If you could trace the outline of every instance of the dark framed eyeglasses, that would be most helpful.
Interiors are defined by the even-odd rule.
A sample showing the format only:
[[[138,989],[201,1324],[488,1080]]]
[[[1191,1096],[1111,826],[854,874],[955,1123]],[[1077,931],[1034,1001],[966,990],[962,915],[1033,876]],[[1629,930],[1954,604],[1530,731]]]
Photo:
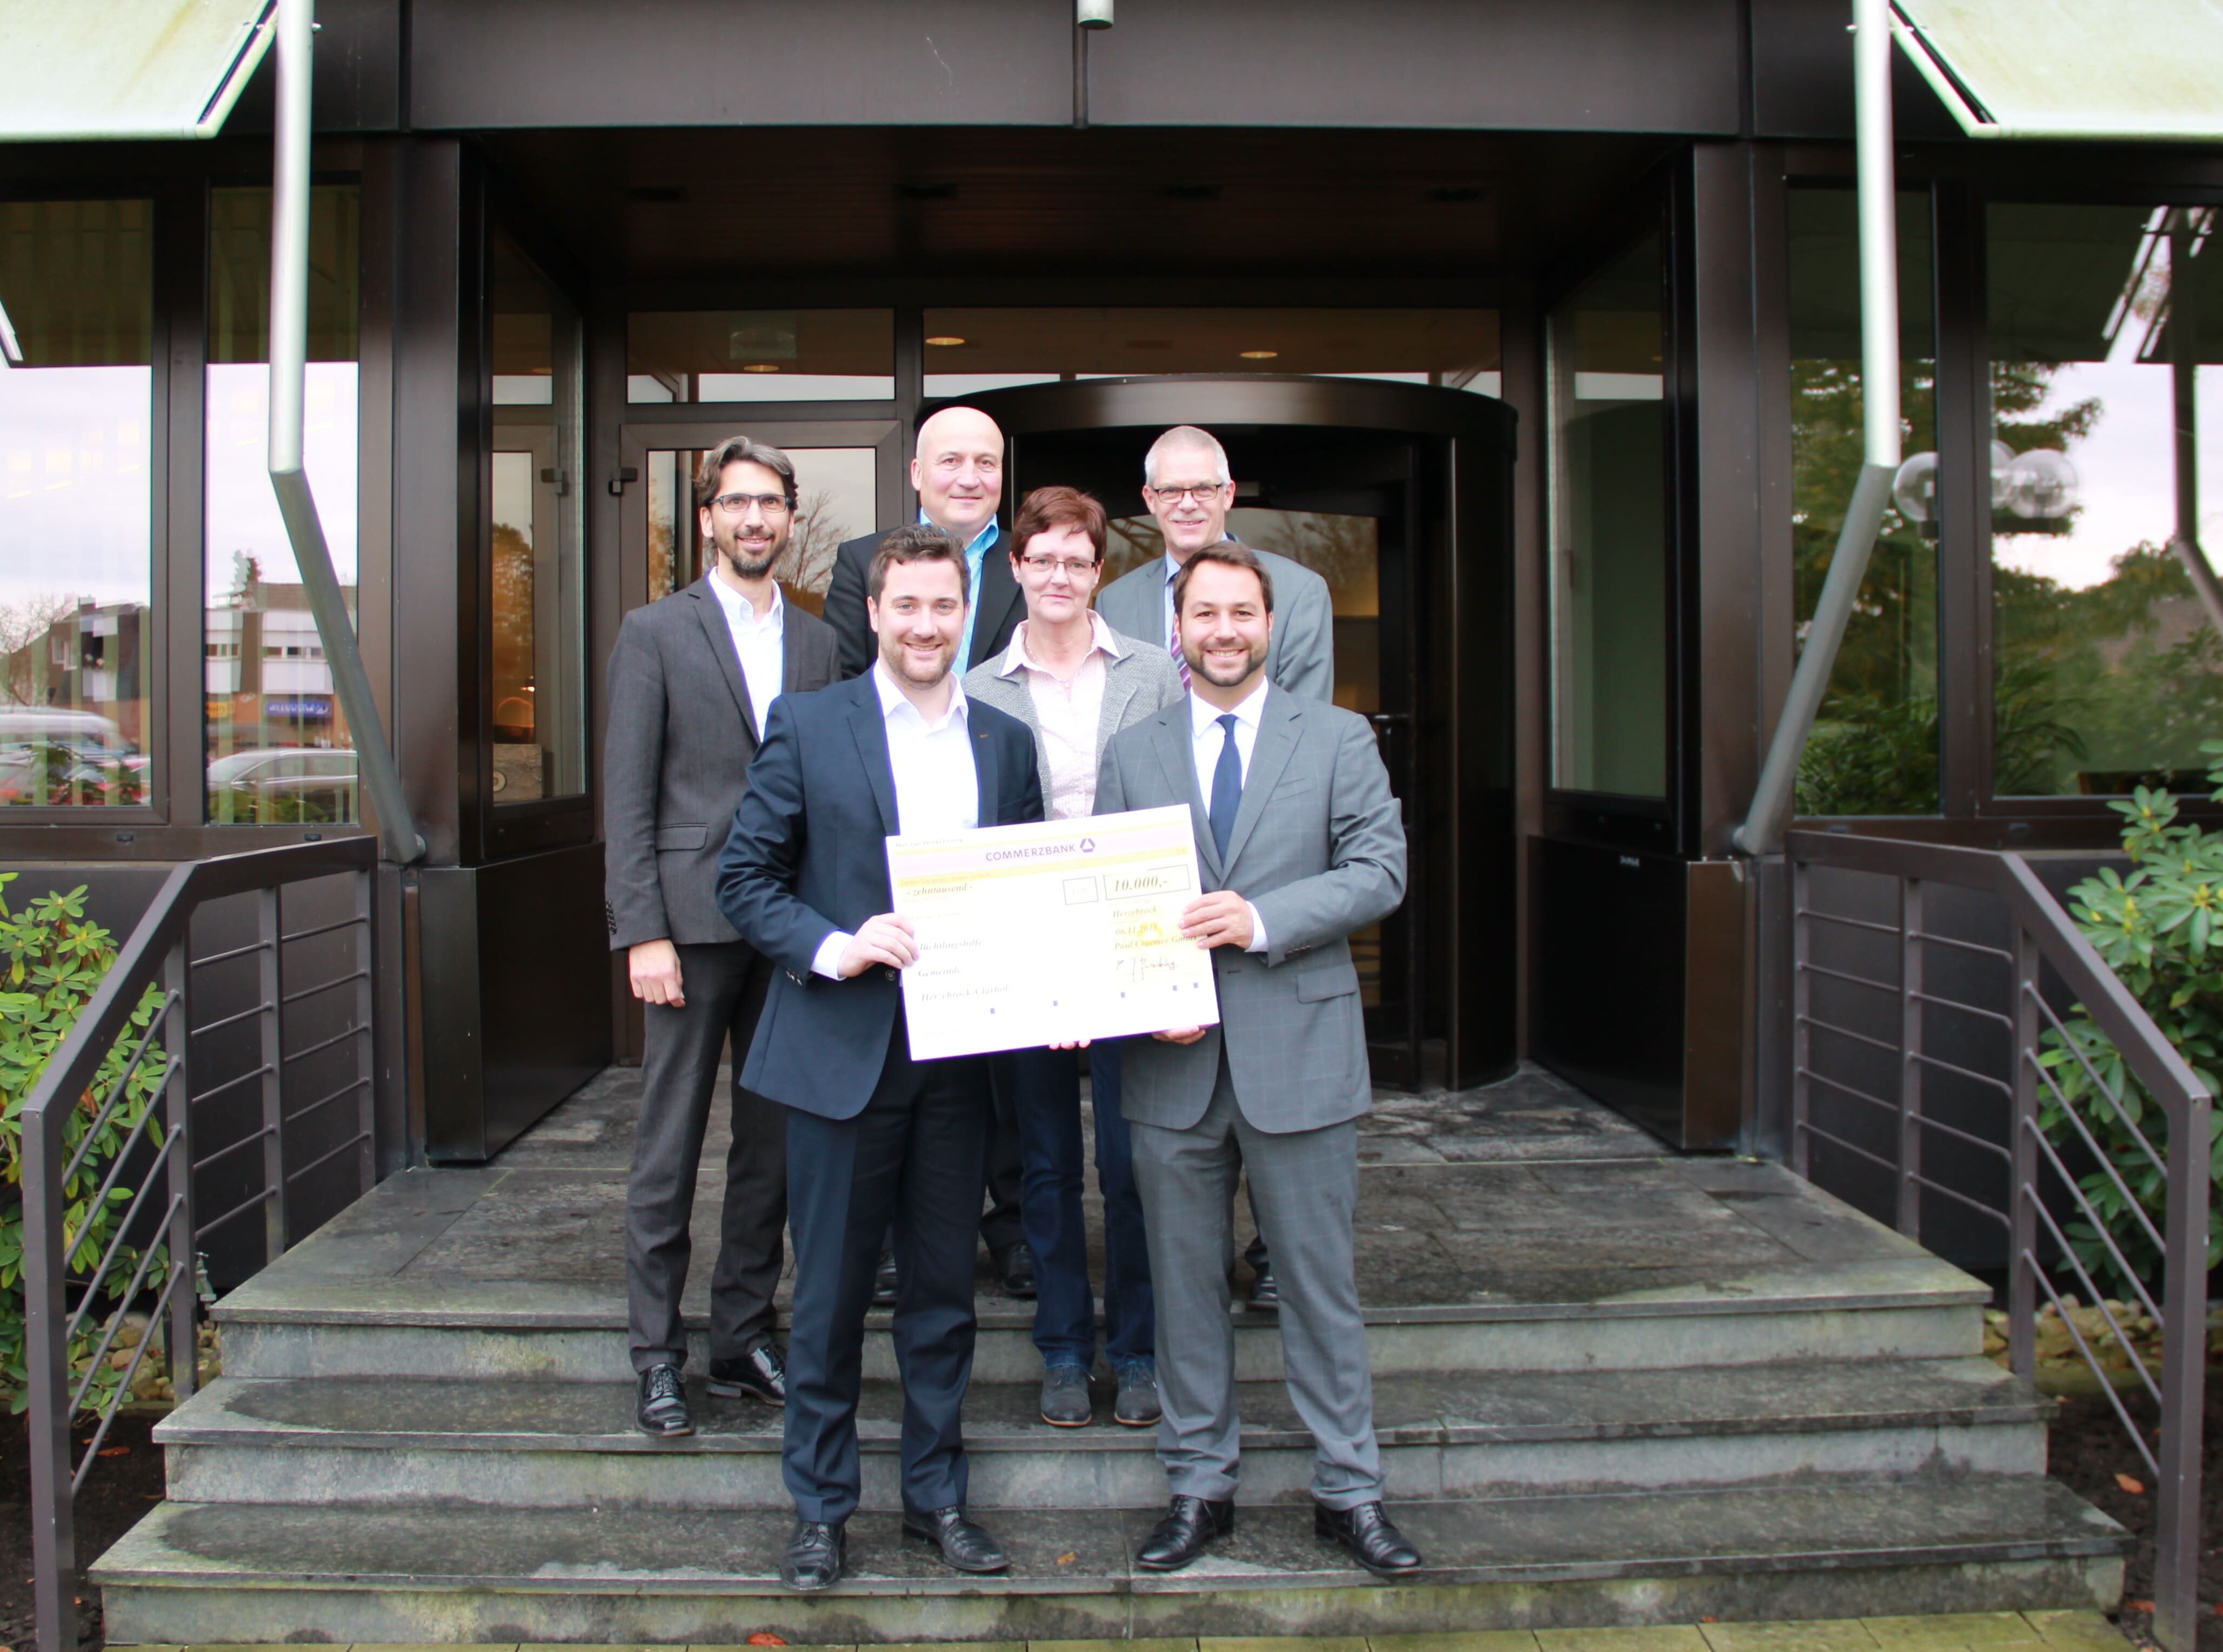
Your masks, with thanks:
[[[743,516],[753,504],[759,508],[767,518],[783,516],[792,508],[792,502],[783,494],[767,493],[732,493],[717,496],[711,500],[712,506],[730,514]]]

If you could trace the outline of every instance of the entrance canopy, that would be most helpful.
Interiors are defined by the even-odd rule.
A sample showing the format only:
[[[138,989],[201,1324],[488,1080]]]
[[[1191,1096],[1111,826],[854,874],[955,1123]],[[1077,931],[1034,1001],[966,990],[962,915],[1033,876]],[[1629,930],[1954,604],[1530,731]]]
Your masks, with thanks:
[[[205,138],[216,135],[269,45],[274,0],[104,0],[96,8],[78,0],[13,0],[0,9],[0,61],[10,64],[9,97],[0,110],[0,141]]]
[[[1893,0],[1894,25],[1904,48],[1968,135],[1974,137],[2207,141],[2223,139],[2223,91],[2219,91],[2214,70],[2223,60],[2223,8],[2211,0]]]

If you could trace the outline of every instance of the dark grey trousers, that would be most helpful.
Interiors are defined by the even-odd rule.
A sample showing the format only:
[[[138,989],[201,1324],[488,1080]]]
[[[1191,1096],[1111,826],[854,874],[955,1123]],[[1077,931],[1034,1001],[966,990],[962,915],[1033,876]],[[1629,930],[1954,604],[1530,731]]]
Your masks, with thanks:
[[[734,1052],[731,1104],[732,1139],[727,1157],[721,1243],[712,1277],[710,1348],[714,1358],[733,1359],[771,1339],[774,1295],[783,1268],[787,1205],[785,1110],[740,1086],[738,1075],[765,1001],[773,966],[744,942],[725,944],[678,945],[684,1007],[644,1005],[645,1040],[643,1096],[627,1196],[627,1267],[631,1358],[637,1372],[658,1363],[685,1364],[687,1342],[680,1307],[691,1255],[690,1231],[699,1165],[721,1058],[730,1038]]]

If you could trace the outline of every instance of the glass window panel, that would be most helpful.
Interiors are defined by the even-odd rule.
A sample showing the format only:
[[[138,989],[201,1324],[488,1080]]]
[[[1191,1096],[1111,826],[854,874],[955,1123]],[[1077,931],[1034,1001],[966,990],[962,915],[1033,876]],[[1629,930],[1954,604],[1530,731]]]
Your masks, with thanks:
[[[1887,512],[1817,722],[1798,769],[1796,809],[1803,815],[1924,814],[1939,809],[1936,656],[1937,535],[1934,333],[1928,195],[1911,191],[1899,196],[1897,217],[1901,328],[1900,388],[1905,462],[1900,499]],[[1865,455],[1856,198],[1850,189],[1800,188],[1791,192],[1789,263],[1793,462],[1792,524],[1798,644],[1802,647]]]
[[[962,396],[1011,386],[1086,378],[1187,373],[1299,374],[1442,384],[1496,396],[1501,386],[1498,312],[1480,309],[947,308],[925,311],[925,394],[931,398]]]
[[[267,187],[212,190],[210,210],[209,360],[205,391],[205,703],[206,818],[225,824],[354,823],[360,816],[352,740],[268,474],[268,347],[271,193]],[[340,587],[352,617],[357,594],[359,191],[350,185],[312,189],[308,342],[304,432],[305,465]],[[307,766],[258,759],[268,749],[330,752],[312,779]]]
[[[583,568],[579,455],[583,334],[576,311],[499,228],[490,234],[489,339],[494,415],[489,503],[490,600],[487,609],[492,795],[496,806],[581,795],[585,788]]]
[[[1987,210],[1988,324],[1993,470],[1991,524],[1994,674],[1993,791],[2000,795],[2113,794],[2154,781],[2205,790],[2200,742],[2223,733],[2223,646],[2169,541],[2179,531],[2180,489],[2196,518],[2182,525],[2210,551],[2223,531],[2223,257],[2214,247],[2214,212],[2200,207],[1995,204]]]
[[[152,267],[151,203],[141,199],[0,203],[0,802],[20,806],[98,806],[145,802],[152,731],[146,665],[151,656],[152,527],[150,482]]]
[[[1553,725],[1552,782],[1559,788],[1648,798],[1666,796],[1667,776],[1666,669],[1668,635],[1661,254],[1657,236],[1647,236],[1560,305],[1549,321]]]
[[[790,545],[777,573],[786,597],[813,613],[820,613],[839,544],[873,531],[878,524],[878,452],[869,446],[784,449],[796,470],[798,507]],[[693,480],[702,450],[652,450],[646,455],[649,600],[654,601],[701,577],[707,569],[707,546],[699,535],[699,518],[693,503]]]
[[[643,312],[628,317],[628,400],[633,403],[809,401],[891,399],[894,394],[893,314],[885,309]]]

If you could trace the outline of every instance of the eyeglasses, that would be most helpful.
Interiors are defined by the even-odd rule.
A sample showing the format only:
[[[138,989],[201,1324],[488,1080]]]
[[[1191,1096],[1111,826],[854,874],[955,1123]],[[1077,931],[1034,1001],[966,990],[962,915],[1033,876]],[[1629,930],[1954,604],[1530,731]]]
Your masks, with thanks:
[[[1186,499],[1203,503],[1219,495],[1226,484],[1213,483],[1186,487],[1150,487],[1149,490],[1162,504],[1176,505]]]
[[[745,515],[751,505],[759,506],[766,518],[777,518],[786,513],[792,506],[784,495],[734,493],[717,496],[710,503],[730,514]]]
[[[1077,581],[1086,575],[1093,575],[1099,567],[1098,562],[1026,555],[1018,559],[1028,571],[1040,576],[1049,577],[1061,570],[1069,579]]]

